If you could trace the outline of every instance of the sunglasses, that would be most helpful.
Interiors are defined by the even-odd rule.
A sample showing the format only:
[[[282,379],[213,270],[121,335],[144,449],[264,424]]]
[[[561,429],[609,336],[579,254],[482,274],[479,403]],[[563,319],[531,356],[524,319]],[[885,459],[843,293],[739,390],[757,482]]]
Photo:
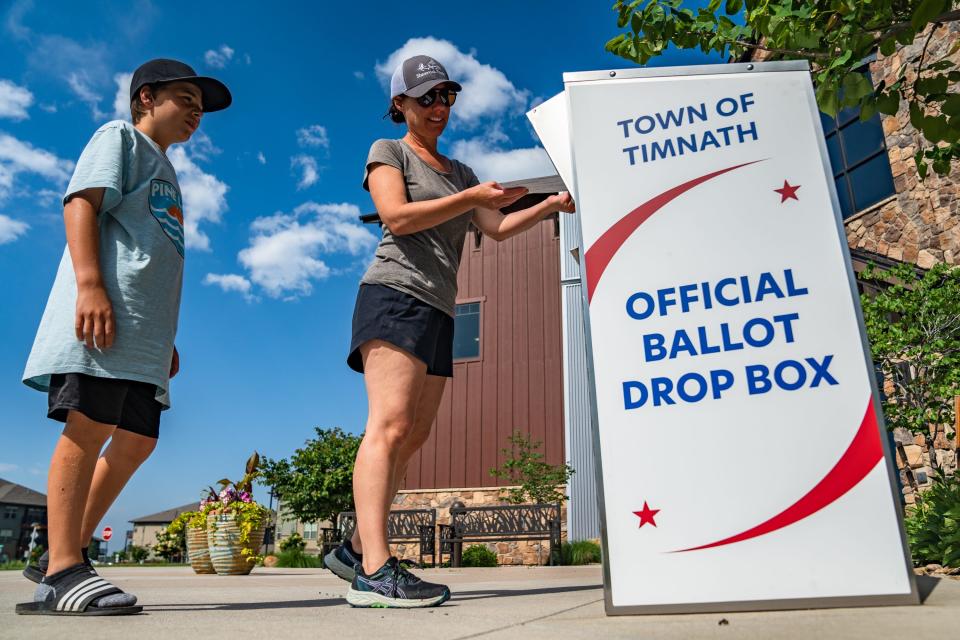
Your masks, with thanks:
[[[448,107],[452,107],[457,99],[458,92],[450,89],[443,88],[439,89],[432,89],[422,96],[416,99],[417,103],[423,107],[429,107],[439,98],[441,104]]]

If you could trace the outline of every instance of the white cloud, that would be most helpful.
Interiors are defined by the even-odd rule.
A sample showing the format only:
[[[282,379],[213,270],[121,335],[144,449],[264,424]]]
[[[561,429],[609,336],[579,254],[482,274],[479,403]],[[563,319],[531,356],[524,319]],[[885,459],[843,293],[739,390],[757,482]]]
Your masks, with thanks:
[[[96,120],[103,120],[107,115],[98,108],[101,98],[99,94],[92,88],[85,72],[71,72],[66,78],[68,85],[73,92],[79,99],[90,107],[92,116]]]
[[[545,151],[540,147],[512,149],[505,149],[485,138],[474,138],[456,141],[451,145],[451,155],[472,168],[480,180],[494,180],[502,182],[526,178],[554,175],[556,171]]]
[[[222,69],[228,64],[233,57],[234,53],[234,49],[225,44],[214,50],[209,50],[205,52],[204,59],[207,65],[213,68]]]
[[[106,42],[94,40],[89,44],[84,44],[65,36],[35,32],[23,23],[23,18],[32,8],[33,2],[16,2],[7,15],[6,29],[13,39],[19,41],[29,49],[26,60],[29,70],[66,82],[74,94],[89,106],[95,119],[100,120],[106,115],[99,110],[100,93],[104,88],[101,81],[111,76],[110,54]],[[142,7],[136,7],[137,11],[143,14]]]
[[[306,188],[311,186],[317,182],[319,178],[319,172],[317,160],[311,156],[303,154],[291,157],[291,169],[299,169],[300,175],[297,186],[298,190]]]
[[[9,118],[15,120],[22,120],[29,117],[28,110],[34,101],[33,94],[27,89],[5,79],[0,79],[0,118]]]
[[[18,465],[10,463],[0,463],[0,473],[3,473],[15,471],[20,468]]]
[[[17,240],[20,236],[24,235],[29,228],[28,224],[21,221],[15,220],[3,214],[0,214],[0,245],[9,243]]]
[[[262,151],[259,151],[257,155],[257,160],[261,163],[259,164],[264,165],[267,163],[267,159]]]
[[[202,282],[206,285],[216,285],[226,292],[235,291],[241,293],[248,302],[253,301],[254,297],[251,294],[252,284],[247,278],[241,275],[233,274],[218,274],[208,273]]]
[[[244,60],[247,65],[251,65],[252,63],[252,59],[250,55],[248,54],[244,54]]]
[[[480,119],[500,116],[507,113],[520,114],[526,109],[530,95],[529,91],[517,89],[500,70],[478,61],[475,50],[464,53],[449,41],[431,37],[411,38],[401,47],[389,55],[386,61],[377,63],[375,70],[384,88],[389,89],[390,79],[396,67],[404,60],[415,55],[429,55],[444,65],[451,79],[461,84],[463,88],[451,116],[451,125],[463,124],[469,127],[475,126]]]
[[[314,282],[328,278],[334,272],[324,259],[329,255],[342,254],[357,256],[369,252],[379,240],[357,220],[361,210],[356,205],[345,203],[327,203],[305,202],[289,213],[279,212],[271,216],[257,218],[251,225],[250,245],[238,254],[238,261],[249,271],[249,280],[257,285],[270,297],[289,299],[311,294]]]
[[[56,104],[39,104],[40,109],[48,113],[57,113],[58,108],[57,108]]]
[[[114,75],[114,81],[116,85],[116,91],[113,106],[113,119],[131,120],[130,107],[130,86],[133,73],[118,73]]]
[[[325,149],[329,149],[329,139],[327,131],[325,127],[321,125],[310,125],[312,126],[298,129],[296,133],[298,144],[302,147],[321,147]]]
[[[69,179],[74,166],[72,161],[61,159],[51,152],[33,147],[30,143],[21,141],[8,134],[0,132],[0,202],[4,201],[11,192],[14,186],[14,181],[18,174],[25,173],[38,175],[59,185],[64,185]]]
[[[199,225],[206,223],[219,223],[228,207],[225,197],[229,187],[214,175],[207,173],[196,164],[195,160],[204,161],[208,156],[219,152],[206,135],[198,133],[194,136],[195,140],[185,146],[178,146],[169,150],[168,156],[176,171],[183,198],[185,238],[187,248],[203,250],[210,250],[209,238]]]
[[[353,71],[353,75],[357,80],[361,80],[365,79],[365,75],[363,71]]]

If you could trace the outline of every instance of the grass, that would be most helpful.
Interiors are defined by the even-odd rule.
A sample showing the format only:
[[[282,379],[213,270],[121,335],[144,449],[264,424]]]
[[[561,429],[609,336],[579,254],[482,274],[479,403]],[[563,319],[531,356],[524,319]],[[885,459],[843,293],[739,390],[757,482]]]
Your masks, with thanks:
[[[562,565],[581,565],[599,563],[601,560],[601,549],[599,545],[594,542],[587,540],[576,541],[564,543],[561,548]]]
[[[22,571],[26,567],[26,563],[23,561],[7,561],[9,562],[0,563],[0,570],[18,570]]]
[[[320,557],[306,554],[301,550],[297,549],[280,552],[277,557],[278,558],[277,567],[286,568],[322,568],[322,561]]]

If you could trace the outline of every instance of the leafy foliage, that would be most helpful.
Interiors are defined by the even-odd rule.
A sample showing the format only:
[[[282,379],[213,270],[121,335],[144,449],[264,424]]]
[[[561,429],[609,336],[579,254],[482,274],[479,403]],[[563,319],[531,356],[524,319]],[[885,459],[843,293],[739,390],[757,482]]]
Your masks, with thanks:
[[[567,498],[560,486],[566,484],[575,471],[569,464],[552,465],[545,462],[543,454],[538,452],[542,442],[538,441],[534,443],[529,435],[516,431],[508,438],[512,448],[501,450],[506,458],[501,467],[489,469],[490,475],[510,482],[519,486],[508,490],[506,498],[507,502],[514,504],[521,504],[530,501],[537,503],[549,503],[562,502]]]
[[[280,541],[279,547],[282,552],[291,551],[298,551],[302,552],[306,546],[306,542],[299,533],[293,532],[291,535]]]
[[[265,459],[263,463],[263,481],[274,489],[283,502],[283,507],[303,522],[314,522],[334,519],[339,512],[350,509],[353,504],[353,466],[360,443],[360,437],[349,434],[338,428],[327,429],[316,428],[316,437],[305,442],[305,446],[296,450],[290,458],[277,460]]]
[[[464,550],[461,557],[461,566],[466,567],[498,567],[497,554],[483,545],[472,545]]]
[[[941,263],[935,266],[919,277],[912,265],[902,264],[885,272],[870,265],[861,273],[860,279],[866,282],[894,282],[875,295],[864,294],[861,298],[865,322],[874,360],[886,378],[893,382],[894,392],[886,398],[883,407],[889,428],[904,428],[929,439],[931,435],[930,425],[946,425],[954,422],[953,396],[960,395],[960,270]]]
[[[937,563],[944,566],[960,567],[960,478],[953,476],[944,477],[936,476],[930,489],[918,496],[916,503],[905,519],[905,527],[915,564]]]
[[[563,565],[581,565],[592,564],[601,562],[601,548],[597,543],[587,540],[579,540],[581,541],[567,542],[562,544],[561,551],[561,561]]]
[[[278,560],[276,566],[283,568],[318,568],[322,567],[322,562],[319,557],[307,554],[301,549],[291,549],[283,551],[277,556]]]
[[[129,557],[133,562],[138,563],[145,561],[149,557],[150,549],[148,546],[143,546],[131,545],[128,551]]]
[[[183,512],[164,530],[158,531],[156,535],[157,541],[153,548],[154,553],[159,556],[170,562],[181,559],[186,556],[186,523],[193,512]]]
[[[922,179],[931,165],[939,175],[949,174],[952,161],[960,158],[960,94],[953,90],[960,84],[960,70],[951,58],[960,50],[960,39],[940,58],[930,59],[927,46],[933,34],[944,34],[943,23],[960,20],[960,4],[955,0],[820,0],[816,2],[793,0],[711,0],[707,7],[683,8],[683,0],[616,0],[617,27],[625,30],[606,43],[606,50],[642,65],[666,51],[669,46],[739,56],[750,49],[764,52],[766,59],[802,59],[810,61],[821,111],[834,117],[842,107],[859,107],[862,120],[868,120],[878,112],[895,115],[905,100],[912,123],[931,146],[918,151],[915,159]],[[876,88],[859,70],[864,59],[878,51],[888,57],[899,47],[912,44],[918,37],[926,39],[920,53],[903,63],[890,87],[881,82]]]

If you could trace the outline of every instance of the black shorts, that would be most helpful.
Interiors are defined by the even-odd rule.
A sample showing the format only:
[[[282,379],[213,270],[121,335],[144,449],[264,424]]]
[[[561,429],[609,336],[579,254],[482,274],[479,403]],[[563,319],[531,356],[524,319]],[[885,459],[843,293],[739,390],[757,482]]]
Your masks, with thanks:
[[[363,363],[359,348],[365,343],[374,339],[382,340],[408,352],[426,364],[428,375],[453,377],[453,339],[454,321],[452,317],[430,305],[410,295],[380,284],[361,284],[357,297],[352,324],[352,338],[347,364],[355,371],[363,373]]]
[[[151,438],[158,438],[162,404],[155,399],[157,385],[135,381],[99,377],[78,373],[52,374],[48,396],[48,417],[65,423],[70,410],[78,411],[91,420]]]

